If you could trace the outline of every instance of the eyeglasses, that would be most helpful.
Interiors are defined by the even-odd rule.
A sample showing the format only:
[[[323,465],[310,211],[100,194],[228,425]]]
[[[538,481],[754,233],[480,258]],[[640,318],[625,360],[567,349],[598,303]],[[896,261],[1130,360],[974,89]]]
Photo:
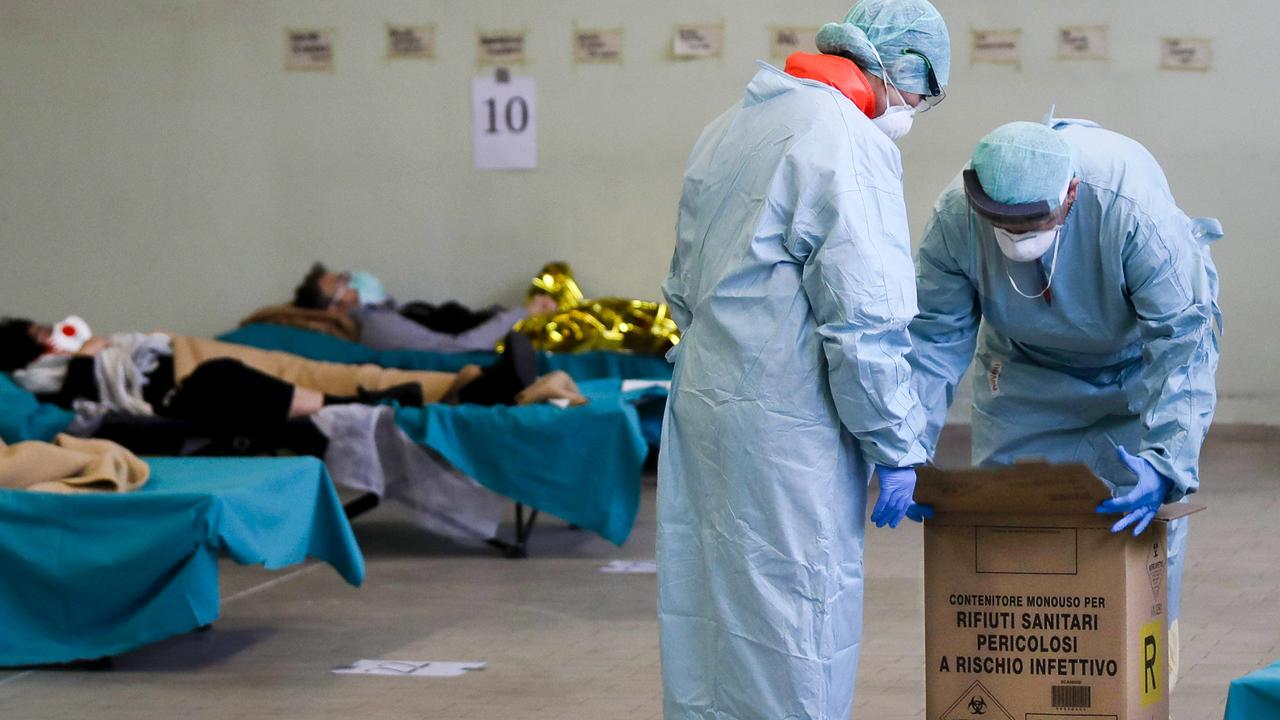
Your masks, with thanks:
[[[946,98],[946,92],[939,82],[930,60],[924,53],[911,49],[902,50],[902,54],[917,56],[924,62],[926,70],[926,80],[929,94],[924,96],[921,103],[916,109],[917,114],[926,112],[941,103]]]

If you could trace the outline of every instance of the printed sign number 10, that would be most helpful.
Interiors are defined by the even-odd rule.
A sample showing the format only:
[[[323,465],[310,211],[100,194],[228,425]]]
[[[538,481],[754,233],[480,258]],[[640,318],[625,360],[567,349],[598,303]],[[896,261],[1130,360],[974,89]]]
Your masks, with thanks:
[[[522,96],[513,96],[507,99],[503,113],[506,131],[517,134],[525,131],[529,122],[529,110],[527,101]],[[494,98],[490,98],[485,101],[488,111],[488,125],[486,132],[490,134],[495,134],[499,133],[498,120],[498,101]]]
[[[473,77],[473,132],[476,168],[482,170],[531,170],[537,168],[538,100],[534,78],[513,76],[502,81],[491,77]]]

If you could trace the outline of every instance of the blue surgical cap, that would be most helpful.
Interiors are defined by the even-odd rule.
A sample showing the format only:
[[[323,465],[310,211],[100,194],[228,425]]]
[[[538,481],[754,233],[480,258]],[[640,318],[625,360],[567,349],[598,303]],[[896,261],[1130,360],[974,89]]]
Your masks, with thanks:
[[[939,85],[945,87],[948,83],[951,56],[949,34],[942,16],[928,0],[862,0],[854,5],[841,23],[828,23],[821,28],[816,38],[818,49],[824,53],[849,55],[865,70],[883,79],[880,57],[889,75],[888,80],[900,90],[926,96],[932,94],[927,79],[927,67],[931,65]]]
[[[980,140],[972,156],[971,165],[987,195],[999,202],[1009,204],[1023,204],[1047,200],[1053,208],[1057,208],[1073,176],[1072,147],[1056,132],[1044,124],[1029,122],[1014,122],[1000,126]]]

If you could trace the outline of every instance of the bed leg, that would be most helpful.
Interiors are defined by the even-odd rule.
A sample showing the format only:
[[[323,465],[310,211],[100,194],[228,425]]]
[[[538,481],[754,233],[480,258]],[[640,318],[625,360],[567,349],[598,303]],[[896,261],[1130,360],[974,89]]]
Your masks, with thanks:
[[[374,493],[367,493],[355,498],[344,505],[344,512],[349,521],[377,507],[380,501],[378,496]]]
[[[516,503],[516,543],[510,543],[499,538],[492,538],[487,541],[489,545],[499,550],[507,559],[524,559],[528,557],[527,541],[531,535],[539,513],[537,509],[530,508],[527,520],[526,520],[524,504]]]
[[[527,522],[522,522],[523,508],[522,504],[517,504],[517,537],[518,545],[522,548],[526,548],[528,539],[531,535],[539,513],[538,509],[530,508]]]
[[[527,557],[527,553],[513,544],[497,537],[487,539],[486,543],[500,552],[505,558],[516,559]]]

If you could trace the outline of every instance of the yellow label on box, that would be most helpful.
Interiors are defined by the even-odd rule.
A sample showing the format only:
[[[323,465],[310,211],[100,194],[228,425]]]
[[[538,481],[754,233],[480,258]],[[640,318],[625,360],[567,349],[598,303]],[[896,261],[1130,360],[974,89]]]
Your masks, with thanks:
[[[1165,658],[1164,623],[1162,619],[1145,624],[1141,630],[1140,650],[1138,668],[1142,674],[1141,683],[1141,706],[1145,708],[1163,700],[1163,686],[1166,680],[1166,667]]]

